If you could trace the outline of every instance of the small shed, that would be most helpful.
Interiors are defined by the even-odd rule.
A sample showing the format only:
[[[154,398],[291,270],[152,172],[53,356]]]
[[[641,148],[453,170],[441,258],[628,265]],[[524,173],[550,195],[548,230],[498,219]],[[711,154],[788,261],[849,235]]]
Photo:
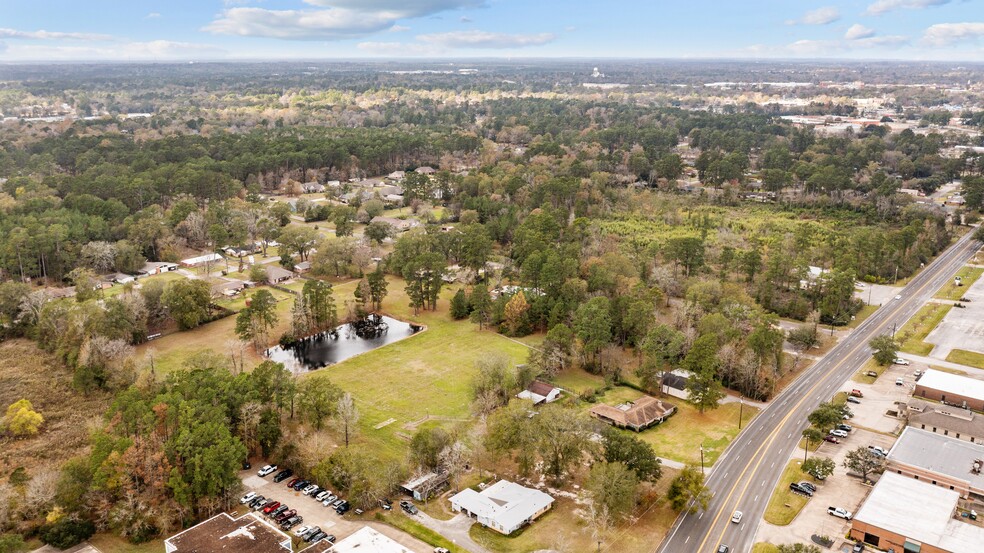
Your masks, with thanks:
[[[430,472],[425,474],[418,476],[401,485],[402,489],[416,500],[420,501],[424,501],[431,497],[448,485],[449,475],[445,473]]]

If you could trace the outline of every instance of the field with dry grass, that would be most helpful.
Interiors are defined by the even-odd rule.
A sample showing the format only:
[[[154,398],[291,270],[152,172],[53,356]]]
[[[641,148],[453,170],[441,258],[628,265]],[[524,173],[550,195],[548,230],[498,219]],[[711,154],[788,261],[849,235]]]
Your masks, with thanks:
[[[72,388],[72,373],[56,359],[42,351],[31,341],[23,339],[0,342],[0,409],[5,410],[8,405],[20,399],[28,399],[45,420],[38,435],[27,438],[0,437],[0,474],[9,474],[13,469],[23,466],[31,476],[47,470],[55,470],[62,462],[85,451],[88,445],[88,432],[91,426],[98,424],[109,403],[109,395],[100,393],[83,394]]]

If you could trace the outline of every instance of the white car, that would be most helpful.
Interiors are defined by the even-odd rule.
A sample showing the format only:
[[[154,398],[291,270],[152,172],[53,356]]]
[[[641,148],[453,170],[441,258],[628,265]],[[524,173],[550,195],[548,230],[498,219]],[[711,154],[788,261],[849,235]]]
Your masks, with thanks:
[[[293,532],[295,536],[300,536],[305,533],[309,531],[313,527],[305,525],[297,529]]]
[[[828,514],[850,521],[853,517],[853,514],[845,509],[838,507],[832,507],[832,506],[827,509]]]
[[[733,515],[731,519],[732,524],[733,523],[740,523],[741,519],[742,519],[743,513],[740,511],[736,510]]]
[[[903,358],[898,358],[894,359],[893,363],[897,365],[906,366],[910,365],[909,361]]]
[[[272,473],[277,470],[277,465],[266,465],[260,469],[257,474],[261,477],[264,477]]]
[[[881,456],[882,457],[886,457],[888,453],[889,452],[885,449],[879,446],[868,446],[869,450],[870,450],[877,455]]]
[[[320,487],[315,484],[311,484],[303,489],[302,492],[303,495],[310,495],[311,493],[319,488]]]
[[[257,492],[249,492],[243,496],[240,500],[240,504],[245,504],[251,501],[257,496]]]
[[[332,493],[328,490],[324,490],[316,495],[315,498],[318,501],[322,501],[330,495]]]
[[[902,386],[904,385],[904,381],[902,377],[898,377],[895,382],[896,386]]]
[[[895,298],[897,300],[901,300],[902,298],[902,296],[900,295],[896,295]]]
[[[838,429],[834,429],[829,432],[830,435],[835,436],[839,438],[846,438],[848,437],[848,433],[842,430]]]

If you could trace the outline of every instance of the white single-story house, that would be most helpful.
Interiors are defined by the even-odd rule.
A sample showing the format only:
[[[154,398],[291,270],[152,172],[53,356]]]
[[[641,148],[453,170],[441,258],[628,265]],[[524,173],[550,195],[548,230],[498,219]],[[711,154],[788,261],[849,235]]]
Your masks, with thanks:
[[[365,526],[331,546],[330,551],[337,553],[413,553],[413,551],[369,526]]]
[[[199,256],[188,258],[181,261],[181,265],[188,267],[194,267],[210,263],[218,262],[224,259],[219,253],[210,253]]]
[[[323,193],[326,189],[325,185],[321,184],[317,182],[308,182],[301,185],[303,193]]]
[[[134,282],[137,278],[135,276],[122,273],[117,273],[111,276],[114,283],[123,284]]]
[[[550,384],[539,380],[534,380],[526,389],[517,394],[517,398],[532,400],[534,404],[549,403],[555,401],[559,398],[562,391],[561,389]]]
[[[312,267],[311,261],[306,261],[295,264],[294,269],[296,273],[300,274],[305,273],[310,271]]]
[[[141,276],[149,276],[177,270],[179,266],[175,263],[163,262],[148,262],[137,272]]]
[[[414,170],[415,172],[420,174],[429,175],[436,173],[435,169],[429,166],[421,166],[423,167],[419,167]]]
[[[405,177],[406,174],[405,171],[401,171],[397,170],[399,171],[394,171],[387,176],[388,179],[396,181],[402,181]]]
[[[385,223],[390,225],[395,232],[403,232],[420,225],[418,221],[414,219],[400,219],[389,217],[377,216],[372,218],[369,224],[376,223]]]
[[[467,488],[450,499],[454,511],[463,513],[477,520],[480,524],[507,535],[530,523],[549,509],[554,501],[550,495],[535,489],[528,488],[506,480],[502,480],[480,492]]]

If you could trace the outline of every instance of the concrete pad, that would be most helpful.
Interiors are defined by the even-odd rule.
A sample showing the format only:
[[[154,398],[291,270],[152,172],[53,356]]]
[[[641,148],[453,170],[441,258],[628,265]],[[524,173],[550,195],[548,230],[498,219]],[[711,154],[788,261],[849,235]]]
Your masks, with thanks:
[[[895,296],[899,294],[903,287],[875,284],[864,283],[864,287],[856,290],[854,296],[865,303],[878,306],[883,305],[893,300]]]
[[[943,359],[954,349],[961,349],[984,353],[984,277],[964,291],[964,296],[972,301],[964,303],[965,308],[952,308],[936,328],[926,337],[925,341],[937,345],[929,355],[934,358]]]

